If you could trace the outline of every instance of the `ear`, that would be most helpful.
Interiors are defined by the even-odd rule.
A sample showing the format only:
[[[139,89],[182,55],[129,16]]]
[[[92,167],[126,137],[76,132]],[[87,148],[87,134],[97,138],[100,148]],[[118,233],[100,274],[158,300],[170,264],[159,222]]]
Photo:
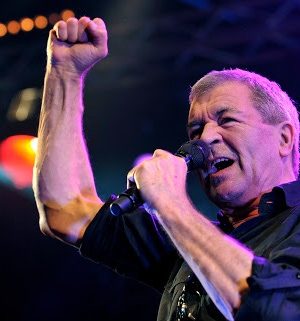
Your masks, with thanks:
[[[295,131],[294,128],[290,122],[287,121],[282,123],[279,126],[280,133],[280,139],[279,152],[281,157],[289,156],[288,155],[292,152],[294,140]]]

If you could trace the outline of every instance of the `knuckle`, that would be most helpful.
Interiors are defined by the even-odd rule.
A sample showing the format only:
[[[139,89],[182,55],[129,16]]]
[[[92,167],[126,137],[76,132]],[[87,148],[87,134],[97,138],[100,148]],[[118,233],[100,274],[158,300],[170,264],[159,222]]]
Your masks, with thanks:
[[[82,16],[79,20],[80,21],[90,21],[91,20],[90,17],[86,16]]]
[[[74,24],[78,23],[78,19],[74,17],[71,17],[67,19],[67,24]]]
[[[100,18],[98,17],[96,18],[93,19],[93,20],[95,23],[105,25],[104,21]]]

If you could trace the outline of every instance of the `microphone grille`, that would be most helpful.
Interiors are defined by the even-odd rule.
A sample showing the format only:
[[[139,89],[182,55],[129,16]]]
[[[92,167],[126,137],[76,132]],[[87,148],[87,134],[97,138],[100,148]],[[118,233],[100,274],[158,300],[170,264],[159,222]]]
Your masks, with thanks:
[[[185,158],[187,162],[188,168],[189,171],[194,170],[194,169],[203,167],[205,162],[209,155],[210,150],[208,145],[207,144],[200,140],[192,140],[194,141],[189,141],[183,144],[178,150],[176,154]]]

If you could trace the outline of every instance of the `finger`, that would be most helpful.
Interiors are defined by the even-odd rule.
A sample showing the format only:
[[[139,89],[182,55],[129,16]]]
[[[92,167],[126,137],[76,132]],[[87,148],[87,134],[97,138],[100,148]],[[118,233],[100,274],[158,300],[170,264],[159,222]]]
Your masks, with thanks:
[[[165,157],[171,155],[170,153],[164,150],[160,149],[156,149],[153,154],[153,157],[160,157],[164,156]]]
[[[94,18],[96,19],[91,20],[87,27],[87,29],[93,40],[94,45],[98,46],[98,45],[102,46],[103,45],[107,42],[107,32],[105,24],[103,20],[99,18]]]
[[[49,35],[48,42],[51,41],[57,40],[57,34],[56,30],[53,29],[55,28],[51,29],[49,32]]]
[[[127,188],[129,188],[133,186],[134,184],[135,186],[135,181],[134,176],[135,168],[134,168],[128,172],[127,177]]]
[[[156,158],[161,157],[159,158],[164,159],[170,161],[177,161],[182,162],[183,165],[184,163],[184,166],[187,166],[187,164],[184,158],[184,157],[175,156],[175,155],[167,151],[160,149],[156,149],[153,154],[153,158]]]
[[[104,28],[106,29],[105,23],[102,19],[97,17],[98,18],[94,18],[93,21],[99,28]]]
[[[83,43],[88,42],[88,37],[86,27],[87,29],[87,26],[91,20],[89,17],[81,17],[78,22],[78,41]]]
[[[77,19],[73,17],[67,20],[67,38],[68,42],[73,43],[77,42],[78,40],[78,19]]]
[[[67,23],[64,21],[59,21],[54,25],[53,29],[55,32],[56,37],[57,39],[62,41],[66,41],[68,36],[67,27]]]

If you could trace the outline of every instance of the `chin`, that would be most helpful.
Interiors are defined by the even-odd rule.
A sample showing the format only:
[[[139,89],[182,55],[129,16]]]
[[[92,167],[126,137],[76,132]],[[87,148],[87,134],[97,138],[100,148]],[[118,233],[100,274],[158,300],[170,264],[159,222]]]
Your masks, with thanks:
[[[230,208],[240,206],[244,203],[245,203],[244,198],[244,193],[243,189],[239,188],[236,188],[236,186],[234,182],[218,182],[220,183],[216,186],[212,186],[210,185],[208,189],[206,189],[207,194],[210,200],[218,206],[218,207],[223,208]]]

